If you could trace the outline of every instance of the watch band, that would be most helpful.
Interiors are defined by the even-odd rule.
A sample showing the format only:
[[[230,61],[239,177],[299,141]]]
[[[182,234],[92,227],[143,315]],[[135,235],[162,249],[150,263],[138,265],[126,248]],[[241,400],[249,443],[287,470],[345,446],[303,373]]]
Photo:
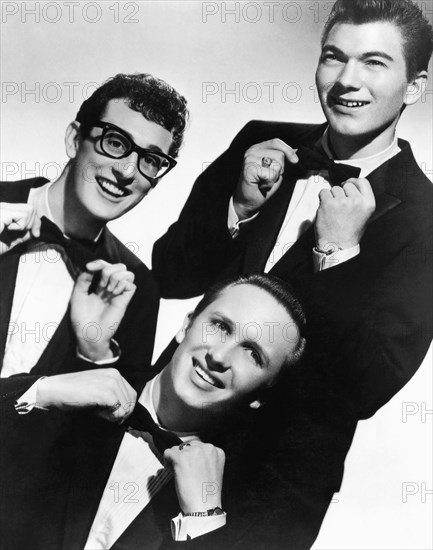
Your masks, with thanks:
[[[184,512],[182,511],[183,516],[188,517],[186,516],[198,517],[202,517],[215,516],[224,514],[224,512],[221,507],[216,507],[203,512]]]
[[[320,249],[318,246],[315,246],[314,249],[317,253],[323,254],[327,256],[328,256],[338,251],[339,251],[343,249],[339,247],[334,248],[330,248],[327,250]]]

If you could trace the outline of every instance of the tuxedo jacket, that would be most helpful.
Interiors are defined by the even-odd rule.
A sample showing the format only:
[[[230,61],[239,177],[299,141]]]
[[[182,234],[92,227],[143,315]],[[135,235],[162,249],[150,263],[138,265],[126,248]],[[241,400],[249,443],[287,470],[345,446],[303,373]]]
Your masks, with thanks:
[[[98,257],[112,263],[124,263],[135,276],[136,291],[115,334],[115,339],[120,344],[121,354],[119,360],[111,365],[121,371],[122,375],[132,382],[136,380],[142,370],[151,363],[159,304],[159,292],[148,268],[133,254],[105,227],[99,240],[96,252]],[[29,373],[0,379],[0,396],[13,395],[17,397],[25,391],[42,375],[51,375],[95,368],[91,363],[77,358],[76,349],[76,339],[70,321],[69,306],[67,311],[39,360]],[[3,361],[6,340],[20,256],[19,248],[0,256],[0,368]],[[21,181],[0,183],[0,202],[27,203],[30,189],[44,185],[47,181],[43,177]]]
[[[310,328],[307,345],[314,358],[314,364],[323,363],[342,395],[351,395],[346,404],[355,418],[367,418],[386,402],[410,379],[421,363],[428,349],[432,332],[432,236],[433,186],[417,165],[409,144],[399,139],[400,152],[367,176],[376,198],[376,210],[369,222],[360,244],[361,253],[355,258],[318,273],[313,272],[312,250],[315,245],[314,227],[310,227],[273,267],[269,273],[291,282],[303,299]],[[153,272],[160,285],[162,297],[183,298],[201,294],[214,282],[228,276],[253,272],[262,272],[278,236],[296,181],[304,175],[296,166],[287,163],[281,187],[236,239],[232,239],[227,228],[228,205],[237,183],[246,151],[251,145],[274,138],[280,138],[295,149],[300,145],[311,146],[323,135],[326,125],[315,125],[252,121],[236,136],[228,150],[209,166],[197,180],[177,222],[155,244],[153,254]]]
[[[283,387],[258,417],[253,429],[234,453],[238,460],[236,473],[225,482],[231,496],[236,494],[237,508],[245,519],[244,525],[229,523],[225,533],[233,531],[225,548],[278,548],[307,549],[312,545],[334,491],[339,491],[344,471],[344,463],[358,420],[370,417],[406,384],[419,367],[428,349],[432,333],[432,238],[433,186],[417,165],[409,144],[399,139],[400,152],[367,176],[376,198],[376,208],[360,243],[360,255],[327,270],[314,273],[312,251],[315,244],[314,227],[310,227],[273,267],[269,273],[292,283],[304,303],[308,324],[307,347],[303,362],[293,373],[293,379]],[[169,298],[186,298],[204,292],[210,284],[229,276],[263,271],[279,233],[297,180],[306,176],[298,166],[287,163],[280,188],[236,239],[232,239],[227,228],[228,205],[239,178],[246,150],[252,145],[278,137],[292,147],[313,146],[322,136],[327,125],[251,121],[235,138],[229,148],[199,176],[178,220],[154,245],[153,268],[163,296]],[[261,521],[264,513],[266,517],[266,530]]]
[[[3,428],[10,437],[5,438],[0,448],[0,546],[6,550],[22,550],[27,547],[36,550],[83,550],[125,432],[125,428],[97,417],[92,412],[70,413],[53,410],[48,412],[35,409],[29,414],[21,416],[16,413],[11,396],[1,396],[0,401],[0,413]],[[180,512],[173,480],[169,480],[121,535],[112,548],[116,550],[165,550],[187,546],[191,550],[200,550],[207,540],[212,540],[212,533],[186,543],[173,541],[171,535],[171,519]],[[133,482],[132,478],[130,487],[119,487],[117,498],[134,499]],[[148,370],[142,378],[143,384],[158,371],[157,367]]]

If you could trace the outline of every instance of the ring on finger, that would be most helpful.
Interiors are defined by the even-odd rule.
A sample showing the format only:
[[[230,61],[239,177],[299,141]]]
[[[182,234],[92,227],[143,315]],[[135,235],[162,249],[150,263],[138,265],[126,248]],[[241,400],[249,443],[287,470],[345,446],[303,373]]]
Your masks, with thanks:
[[[179,450],[182,451],[185,447],[190,446],[192,445],[189,443],[183,443],[179,445]]]
[[[263,168],[264,167],[268,168],[270,167],[272,163],[272,159],[269,157],[262,157],[261,163]]]
[[[121,406],[121,402],[119,400],[110,407],[110,412],[113,413],[117,411]]]

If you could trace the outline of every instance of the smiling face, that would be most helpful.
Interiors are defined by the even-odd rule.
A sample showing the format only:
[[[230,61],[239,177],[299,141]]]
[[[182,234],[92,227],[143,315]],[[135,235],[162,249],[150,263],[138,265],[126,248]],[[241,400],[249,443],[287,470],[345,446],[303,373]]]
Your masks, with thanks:
[[[330,125],[330,135],[333,146],[354,143],[358,149],[364,148],[363,155],[371,155],[382,150],[391,144],[402,106],[416,102],[422,92],[422,79],[417,78],[411,83],[407,83],[406,65],[403,49],[403,41],[400,31],[394,24],[386,22],[376,22],[359,25],[342,23],[337,24],[331,29],[323,47],[316,74],[316,82],[323,111]]]
[[[91,128],[89,135],[82,139],[78,123],[72,123],[68,128],[66,139],[67,152],[71,160],[70,176],[66,191],[75,207],[74,211],[79,215],[83,224],[88,220],[97,220],[103,223],[118,218],[138,204],[151,189],[150,182],[137,170],[137,152],[132,152],[127,158],[115,159],[105,156],[101,150],[99,137],[103,130],[97,127]],[[100,120],[113,124],[122,129],[139,147],[156,150],[167,154],[172,143],[172,133],[161,126],[148,120],[139,112],[130,109],[124,100],[110,100]]]
[[[298,331],[292,318],[280,303],[266,291],[249,284],[228,287],[190,323],[186,322],[184,328],[177,334],[177,339],[180,344],[167,368],[168,372],[164,382],[172,386],[172,394],[190,408],[215,413],[229,410],[237,403],[254,400],[257,393],[272,385],[284,364],[288,360],[298,341]]]

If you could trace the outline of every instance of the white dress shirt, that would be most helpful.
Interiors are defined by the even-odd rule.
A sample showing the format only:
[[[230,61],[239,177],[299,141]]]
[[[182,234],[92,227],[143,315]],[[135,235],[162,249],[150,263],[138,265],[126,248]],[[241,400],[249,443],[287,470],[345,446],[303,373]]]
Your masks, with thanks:
[[[74,285],[74,280],[67,268],[63,248],[57,245],[36,242],[27,252],[21,255],[19,262],[2,367],[0,377],[4,378],[21,373],[29,373],[39,360],[63,318],[67,310]],[[28,203],[33,205],[39,217],[44,216],[54,222],[48,199],[48,191],[53,182],[49,182],[43,186],[30,190]],[[19,413],[25,414],[37,406],[37,380],[18,401]],[[112,364],[120,357],[116,354],[113,358],[92,362],[98,365]],[[88,359],[77,353],[81,359]]]
[[[327,171],[309,171],[308,177],[297,181],[282,225],[279,234],[265,266],[265,273],[269,272],[282,257],[306,230],[314,223],[319,205],[319,194],[322,189],[330,189],[331,185],[327,179]],[[360,168],[360,178],[366,178],[372,171],[400,152],[396,135],[393,142],[384,150],[368,157],[346,160],[335,160],[335,164],[346,164]],[[345,261],[359,254],[360,245],[344,250],[338,250],[328,255],[313,250],[314,269],[317,271],[329,268]],[[235,211],[232,198],[229,203],[228,226],[231,235],[235,238],[242,229],[242,225],[253,220],[258,214],[247,219],[240,221]],[[328,129],[321,138],[321,145],[328,157],[333,158],[328,143]]]
[[[105,550],[111,547],[126,529],[157,493],[172,477],[171,471],[163,466],[163,458],[154,445],[152,437],[148,433],[131,430],[125,433],[103,494],[85,546],[85,550]],[[172,522],[172,532],[174,540],[185,540],[193,538],[223,526],[226,522],[226,515],[203,517],[184,517],[180,513]],[[145,387],[138,400],[146,407],[156,423],[158,421],[152,400],[152,394],[156,378],[155,376]],[[175,432],[184,442],[199,441],[197,434]]]

